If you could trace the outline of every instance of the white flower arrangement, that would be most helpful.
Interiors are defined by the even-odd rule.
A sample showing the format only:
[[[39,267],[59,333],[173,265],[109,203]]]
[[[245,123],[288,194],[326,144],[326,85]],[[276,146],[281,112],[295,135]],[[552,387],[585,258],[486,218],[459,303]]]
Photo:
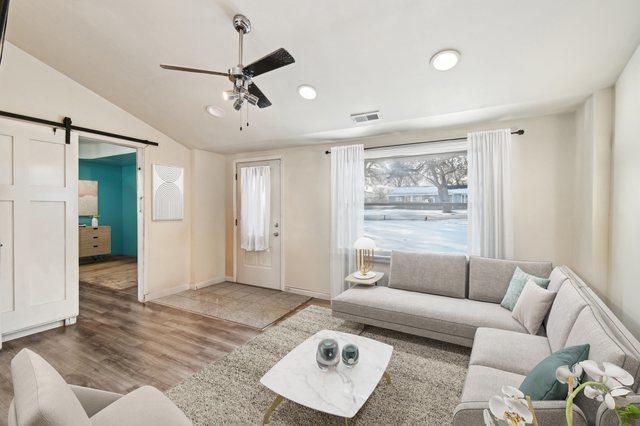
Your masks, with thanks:
[[[510,386],[503,386],[501,389],[502,395],[497,395],[490,398],[489,403],[489,411],[485,409],[483,413],[486,426],[496,426],[500,425],[519,426],[523,426],[528,423],[537,424],[531,404],[529,399],[525,399],[524,394],[517,388]]]
[[[573,399],[582,391],[587,398],[596,400],[605,403],[608,408],[615,411],[618,417],[620,425],[630,424],[631,420],[640,419],[640,408],[628,403],[626,399],[632,392],[629,388],[634,382],[633,376],[623,369],[611,363],[603,362],[601,369],[596,362],[591,360],[585,360],[571,367],[567,366],[561,366],[556,371],[557,380],[568,385],[569,390],[566,402],[566,409],[565,413],[568,425],[573,425]],[[590,380],[577,385],[584,370]]]
[[[588,398],[605,403],[608,408],[615,411],[622,426],[631,425],[633,421],[640,419],[640,408],[628,402],[627,397],[633,392],[628,387],[633,385],[635,379],[627,371],[613,364],[606,362],[602,362],[602,369],[595,361],[587,360],[571,366],[566,365],[556,368],[556,379],[561,383],[568,385],[565,414],[568,426],[573,426],[573,400],[581,391]],[[502,394],[491,397],[489,401],[489,410],[485,409],[483,413],[485,426],[523,426],[527,424],[538,425],[535,411],[529,397],[524,395],[520,390],[511,386],[503,386],[501,390]],[[586,373],[590,380],[580,383],[583,373]]]

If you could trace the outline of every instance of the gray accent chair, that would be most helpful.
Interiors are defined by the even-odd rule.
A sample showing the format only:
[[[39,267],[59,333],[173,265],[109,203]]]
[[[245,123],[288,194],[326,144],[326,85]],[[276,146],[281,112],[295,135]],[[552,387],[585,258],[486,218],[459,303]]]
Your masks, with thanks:
[[[533,367],[550,354],[565,347],[588,343],[590,347],[589,358],[598,362],[609,361],[624,368],[635,376],[634,391],[638,391],[640,376],[640,344],[587,285],[566,266],[552,268],[551,262],[522,262],[471,257],[467,263],[465,256],[392,252],[388,287],[376,286],[355,286],[332,300],[333,316],[367,324],[472,347],[468,371],[460,401],[453,414],[453,425],[484,425],[483,412],[491,396],[499,394],[502,385],[519,386]],[[550,277],[549,289],[558,293],[538,335],[531,335],[500,304],[516,267],[536,276]],[[615,420],[615,414],[604,405],[580,396],[574,406],[574,425],[608,425]],[[565,401],[535,401],[534,406],[541,425],[565,424]]]
[[[125,395],[67,384],[59,373],[39,355],[28,349],[22,349],[13,359],[11,364],[14,398],[9,408],[8,419],[9,426],[19,426],[114,425],[131,425],[146,426],[168,425],[187,426],[193,423],[160,391],[150,386],[144,386]]]

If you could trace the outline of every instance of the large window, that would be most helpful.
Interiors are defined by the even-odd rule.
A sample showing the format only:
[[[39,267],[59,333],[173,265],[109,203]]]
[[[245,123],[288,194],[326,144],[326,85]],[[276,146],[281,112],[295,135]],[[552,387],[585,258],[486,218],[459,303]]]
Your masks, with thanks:
[[[455,152],[370,159],[365,159],[365,210],[364,225],[365,235],[373,239],[383,255],[388,255],[393,250],[424,252],[467,253],[467,156],[466,151]]]

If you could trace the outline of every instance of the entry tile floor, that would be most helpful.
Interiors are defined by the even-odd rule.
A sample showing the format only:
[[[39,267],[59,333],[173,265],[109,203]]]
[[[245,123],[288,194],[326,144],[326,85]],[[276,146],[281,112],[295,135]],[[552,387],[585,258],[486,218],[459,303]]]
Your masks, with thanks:
[[[228,282],[224,282],[196,290],[187,290],[180,293],[153,300],[156,303],[204,315],[238,323],[252,327],[262,329],[266,327],[308,301],[309,297],[280,291],[242,284]]]

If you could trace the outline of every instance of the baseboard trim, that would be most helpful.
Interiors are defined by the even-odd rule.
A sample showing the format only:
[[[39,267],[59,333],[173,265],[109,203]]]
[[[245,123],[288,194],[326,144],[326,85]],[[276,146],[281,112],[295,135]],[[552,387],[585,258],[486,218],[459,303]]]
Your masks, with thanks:
[[[219,277],[215,277],[208,280],[193,284],[191,288],[197,290],[197,289],[201,289],[209,286],[227,281],[227,279],[224,275]]]
[[[1,338],[2,342],[5,342],[23,337],[34,334],[46,331],[55,328],[61,327],[65,325],[65,320],[57,320],[49,323],[44,324],[28,328],[13,332],[3,333]]]
[[[230,282],[234,282],[234,277],[232,276],[227,276],[226,275],[225,280]]]
[[[168,296],[174,294],[190,289],[190,284],[184,284],[182,285],[165,289],[157,290],[146,294],[144,298],[145,302]]]
[[[289,286],[285,286],[285,287],[284,291],[292,293],[325,300],[330,300],[331,298],[329,294],[307,290]]]

